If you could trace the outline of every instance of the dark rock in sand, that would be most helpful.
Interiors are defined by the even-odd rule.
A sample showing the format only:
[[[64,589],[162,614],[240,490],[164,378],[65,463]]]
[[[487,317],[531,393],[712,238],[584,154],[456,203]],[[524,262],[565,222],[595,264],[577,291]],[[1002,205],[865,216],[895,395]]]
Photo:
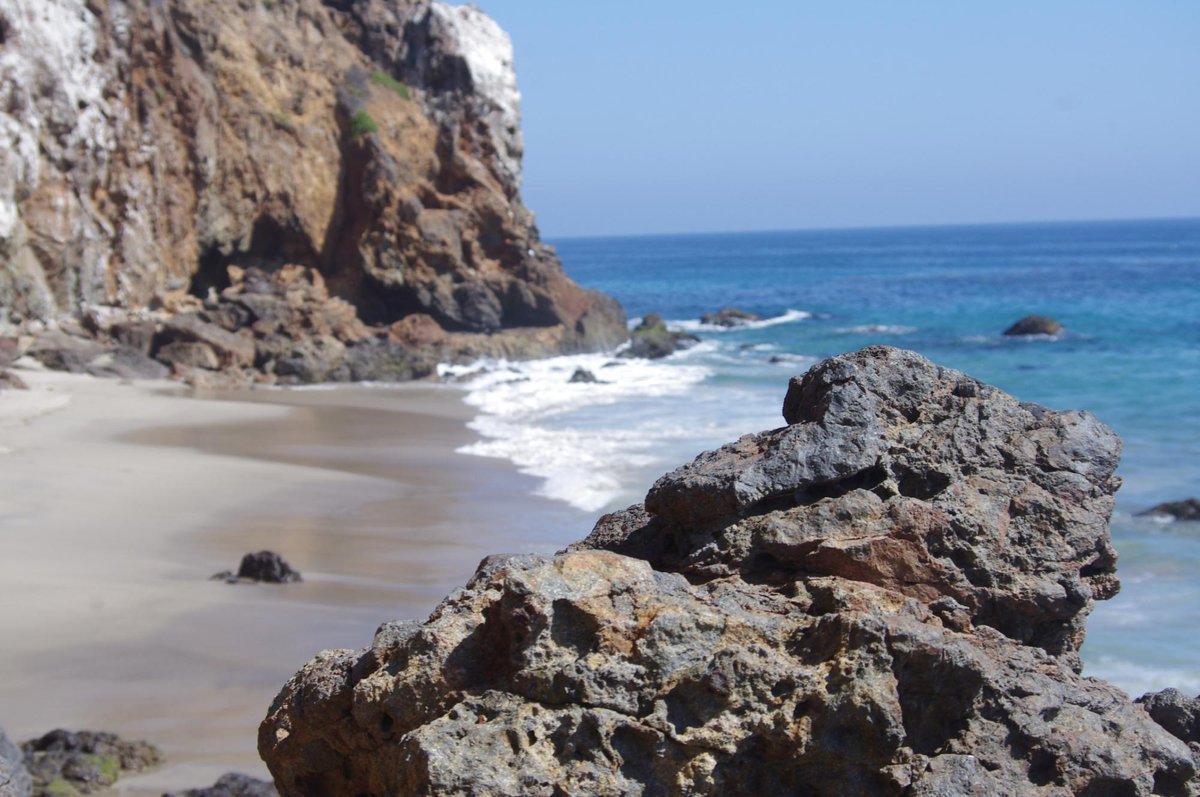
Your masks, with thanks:
[[[1179,501],[1162,503],[1137,514],[1141,516],[1152,516],[1156,515],[1165,516],[1184,521],[1200,521],[1200,499],[1194,498],[1189,498]]]
[[[1056,320],[1048,317],[1036,315],[1029,315],[1018,320],[1005,330],[1003,334],[1007,336],[1023,336],[1044,335],[1051,336],[1059,334],[1063,329],[1062,325]]]
[[[240,580],[271,583],[293,583],[302,581],[301,574],[292,569],[288,563],[277,553],[267,550],[247,554],[242,558],[237,574],[227,571],[213,575],[213,580],[225,580],[233,584]]]
[[[260,729],[259,748],[282,794],[665,795],[1059,795],[1196,795],[1200,785],[1192,752],[1115,687],[1080,675],[1078,651],[1091,605],[1118,590],[1108,529],[1120,441],[1089,414],[1042,409],[906,351],[874,347],[824,362],[791,383],[784,406],[787,427],[744,437],[661,478],[641,505],[602,518],[589,538],[556,556],[491,557],[423,623],[386,624],[367,650],[322,652],[282,689]]]
[[[705,324],[724,327],[732,327],[743,326],[750,322],[761,320],[761,316],[757,314],[730,307],[726,307],[716,312],[703,314],[700,318],[700,322]]]
[[[569,379],[569,383],[598,383],[600,380],[589,370],[582,368],[577,368]]]
[[[113,733],[85,731],[72,732],[59,729],[48,733],[38,739],[26,742],[22,746],[26,763],[33,780],[33,794],[37,797],[68,797],[73,794],[87,794],[107,789],[124,773],[139,772],[162,762],[162,754],[157,748],[144,741],[125,741]]]
[[[7,736],[0,727],[0,797],[30,797],[32,790],[32,780],[25,766],[23,753]]]
[[[277,797],[278,793],[272,783],[238,773],[226,773],[219,778],[212,787],[200,788],[165,794],[162,797]]]
[[[668,330],[664,320],[656,313],[649,313],[630,334],[631,344],[619,355],[626,358],[659,359],[670,355],[679,350],[688,348],[698,342],[700,338],[685,332]]]

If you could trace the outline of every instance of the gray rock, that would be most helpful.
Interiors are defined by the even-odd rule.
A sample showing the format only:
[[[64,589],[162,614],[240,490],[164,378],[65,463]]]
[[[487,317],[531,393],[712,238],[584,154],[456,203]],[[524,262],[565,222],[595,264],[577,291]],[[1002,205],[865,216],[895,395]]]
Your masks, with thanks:
[[[238,773],[226,773],[219,778],[212,787],[192,789],[173,793],[164,794],[163,797],[277,797],[277,791],[272,783]]]
[[[1107,526],[1120,441],[1091,417],[1032,406],[910,353],[878,347],[828,360],[792,383],[784,409],[789,426],[742,439],[663,477],[640,506],[602,518],[588,540],[557,556],[492,556],[422,624],[386,624],[368,649],[324,651],[288,682],[260,727],[259,748],[282,794],[545,795],[1029,795],[1190,795],[1200,793],[1193,752],[1118,689],[1079,674],[1077,651],[1087,610],[1117,589]]]
[[[32,780],[25,766],[22,752],[7,736],[0,727],[0,797],[29,797],[32,793]]]
[[[59,729],[50,732],[39,738],[22,744],[26,764],[33,779],[33,790],[35,797],[58,797],[75,794],[88,794],[109,789],[123,773],[143,771],[162,762],[162,754],[157,748],[144,741],[127,741],[110,732],[79,731],[75,732]]]
[[[710,325],[725,327],[734,327],[743,326],[750,322],[761,320],[761,316],[757,314],[730,307],[726,307],[716,312],[702,314],[699,322]]]
[[[567,382],[571,383],[598,383],[600,380],[590,370],[580,367],[578,367]]]
[[[1041,335],[1054,336],[1063,331],[1062,324],[1053,318],[1037,315],[1028,315],[1015,322],[1006,329],[1003,334],[1007,336],[1028,336]]]
[[[134,349],[119,345],[110,351],[103,354],[89,362],[85,371],[93,376],[125,379],[164,379],[170,375],[170,369],[161,363]]]
[[[1153,720],[1169,731],[1173,735],[1192,746],[1200,754],[1200,696],[1188,699],[1176,689],[1168,689],[1155,693],[1148,693],[1135,701],[1144,707]]]
[[[646,315],[630,335],[630,345],[619,355],[626,358],[660,359],[676,352],[690,347],[699,341],[697,337],[688,333],[669,330],[664,321],[657,313],[651,313]]]

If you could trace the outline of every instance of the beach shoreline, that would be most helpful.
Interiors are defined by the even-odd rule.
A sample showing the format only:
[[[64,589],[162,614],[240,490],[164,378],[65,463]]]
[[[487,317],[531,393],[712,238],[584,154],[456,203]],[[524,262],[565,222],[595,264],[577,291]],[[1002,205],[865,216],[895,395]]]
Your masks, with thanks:
[[[255,748],[257,725],[284,681],[321,648],[363,646],[381,621],[424,617],[446,594],[464,583],[481,557],[498,551],[550,552],[585,533],[588,519],[575,509],[531,495],[537,483],[503,460],[454,453],[476,438],[466,425],[473,416],[457,389],[436,385],[262,391],[198,398],[172,383],[127,384],[24,367],[20,372],[32,390],[0,393],[0,465],[9,488],[0,512],[0,538],[7,553],[0,561],[0,638],[10,640],[0,661],[0,720],[14,739],[32,738],[56,727],[110,730],[162,746],[168,760],[161,769],[119,781],[116,793],[141,794],[208,785],[225,770],[267,776]],[[242,553],[264,548],[278,551],[306,576],[301,585],[230,585],[208,580],[212,573],[235,566]]]

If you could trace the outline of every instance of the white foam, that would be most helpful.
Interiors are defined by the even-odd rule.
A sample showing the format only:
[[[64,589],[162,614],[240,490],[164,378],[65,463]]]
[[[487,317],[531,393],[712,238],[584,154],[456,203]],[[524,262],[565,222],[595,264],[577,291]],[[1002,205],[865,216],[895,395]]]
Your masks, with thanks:
[[[917,331],[916,327],[901,325],[875,324],[867,324],[841,328],[834,330],[840,334],[871,334],[894,335],[906,335],[911,334]]]
[[[790,309],[780,315],[755,321],[750,321],[729,327],[703,323],[695,319],[671,320],[666,321],[668,327],[691,332],[699,331],[724,333],[752,329],[761,329],[783,324],[788,324],[810,319],[813,315],[806,311]]]
[[[1169,688],[1175,688],[1189,695],[1200,692],[1200,670],[1166,667],[1154,667],[1110,656],[1100,656],[1095,662],[1085,662],[1084,674],[1108,681],[1135,697],[1148,692]]]
[[[669,426],[656,421],[615,428],[596,424],[556,425],[554,419],[565,414],[634,399],[681,395],[710,375],[709,369],[699,365],[638,360],[618,360],[601,353],[515,363],[502,360],[482,361],[465,366],[440,365],[438,371],[443,377],[462,378],[467,402],[482,412],[470,425],[484,439],[458,449],[460,453],[509,459],[524,473],[540,478],[539,495],[566,502],[586,512],[599,511],[628,488],[626,476],[631,469],[648,466],[658,460],[650,452],[664,440],[688,436],[694,432],[684,425]],[[572,384],[571,377],[580,368],[590,371],[600,382]]]

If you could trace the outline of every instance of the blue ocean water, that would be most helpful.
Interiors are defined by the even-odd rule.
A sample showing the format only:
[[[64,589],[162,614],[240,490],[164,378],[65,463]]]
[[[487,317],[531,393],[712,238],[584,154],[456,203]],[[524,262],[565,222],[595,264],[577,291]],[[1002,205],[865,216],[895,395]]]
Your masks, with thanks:
[[[1114,534],[1124,589],[1094,613],[1084,654],[1088,672],[1112,680],[1133,694],[1170,685],[1196,695],[1200,682],[1200,524],[1165,524],[1133,516],[1156,502],[1200,494],[1200,219],[573,239],[555,242],[569,274],[579,282],[618,297],[632,319],[652,311],[702,337],[703,344],[661,362],[633,362],[595,355],[519,364],[491,363],[468,384],[482,440],[467,452],[508,458],[543,481],[541,491],[592,514],[640,500],[654,478],[708,448],[781,423],[780,406],[788,379],[822,358],[878,342],[913,349],[941,364],[964,370],[1021,398],[1056,408],[1088,409],[1117,430],[1125,442]],[[1000,334],[1010,322],[1031,313],[1053,316],[1067,329],[1055,338],[1013,339]],[[705,327],[698,316],[727,305],[758,313],[767,321],[731,332]],[[576,367],[590,368],[604,384],[568,384]]]

